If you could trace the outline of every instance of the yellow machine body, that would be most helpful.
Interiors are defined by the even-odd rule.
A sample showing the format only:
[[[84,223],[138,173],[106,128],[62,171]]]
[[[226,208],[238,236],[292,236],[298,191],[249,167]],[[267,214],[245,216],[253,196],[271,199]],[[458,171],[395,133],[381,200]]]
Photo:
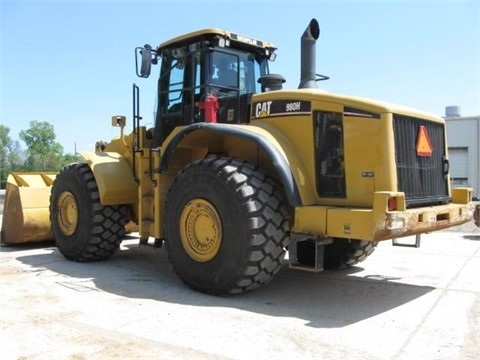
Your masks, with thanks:
[[[139,150],[135,156],[135,171],[133,167],[132,142],[133,134],[123,136],[103,145],[103,150],[81,153],[91,168],[98,186],[102,205],[130,204],[141,237],[163,238],[162,205],[173,178],[183,167],[212,153],[221,153],[233,158],[243,159],[261,168],[269,175],[281,179],[274,161],[257,139],[263,139],[288,166],[298,190],[299,202],[295,207],[292,231],[303,234],[377,241],[434,231],[471,221],[472,214],[472,189],[464,188],[451,189],[453,202],[445,205],[407,209],[404,194],[397,191],[395,166],[387,169],[383,165],[394,162],[387,160],[394,155],[393,136],[391,132],[392,113],[398,112],[439,122],[444,120],[408,109],[369,100],[326,93],[319,90],[298,90],[254,95],[252,103],[267,103],[276,99],[311,101],[313,108],[342,113],[344,107],[358,107],[380,114],[380,119],[357,119],[344,114],[343,136],[345,169],[346,197],[337,199],[319,196],[315,189],[314,140],[312,136],[312,114],[287,117],[263,115],[256,117],[254,108],[250,124],[218,124],[204,127],[180,136],[185,127],[176,127],[158,150],[151,152],[147,128],[139,127]],[[2,229],[2,243],[19,243],[44,240],[52,237],[48,210],[49,206],[50,187],[55,177],[55,173],[11,173],[7,185]],[[171,159],[164,171],[152,171],[160,168],[163,155],[171,147]],[[387,204],[394,197],[398,208],[389,212]],[[181,141],[172,145],[181,136]]]
[[[278,159],[282,159],[290,172],[298,192],[297,203],[290,201],[294,208],[294,216],[291,230],[295,233],[314,236],[378,241],[435,231],[468,222],[472,217],[472,188],[448,189],[453,201],[448,204],[407,209],[405,194],[397,189],[397,172],[394,159],[395,150],[392,129],[393,113],[399,113],[443,124],[443,119],[421,112],[380,102],[353,97],[347,97],[316,90],[297,90],[293,92],[283,91],[253,95],[251,124],[222,124],[206,125],[191,132],[182,127],[176,128],[157,151],[152,153],[152,159],[148,158],[148,140],[142,136],[143,143],[147,146],[137,161],[138,173],[140,177],[139,198],[150,199],[138,203],[139,217],[149,220],[139,224],[142,236],[161,238],[163,234],[161,226],[162,213],[161,208],[167,191],[175,175],[185,166],[210,154],[221,153],[229,157],[242,159],[260,168],[269,175],[280,180],[288,193],[288,186],[279,172]],[[343,198],[321,197],[316,190],[316,173],[314,141],[312,134],[312,114],[316,109],[343,114],[343,139],[344,173],[346,193]],[[256,117],[254,105],[275,101],[279,99],[311,101],[312,112],[288,117],[264,114]],[[360,120],[344,112],[344,108],[359,108],[379,114],[379,118]],[[150,163],[156,169],[161,169],[162,156],[168,156],[169,148],[174,148],[171,161],[165,171],[149,172]],[[268,142],[271,152],[275,152],[279,157],[274,159],[264,145]],[[395,209],[389,209],[388,204],[393,198],[396,204]],[[142,127],[139,134],[145,134],[146,130]],[[385,168],[385,164],[392,164],[391,168]],[[119,145],[116,141],[111,147]]]
[[[106,205],[133,204],[137,202],[136,186],[132,172],[131,165],[126,158],[115,152],[80,152],[82,156],[90,166],[94,174],[97,184],[102,204]]]

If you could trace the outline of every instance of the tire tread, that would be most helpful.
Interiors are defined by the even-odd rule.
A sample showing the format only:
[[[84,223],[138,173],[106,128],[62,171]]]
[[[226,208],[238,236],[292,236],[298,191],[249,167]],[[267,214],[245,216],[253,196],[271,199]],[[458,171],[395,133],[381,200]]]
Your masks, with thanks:
[[[69,260],[81,262],[87,262],[105,259],[114,254],[118,249],[125,233],[124,227],[126,223],[124,206],[103,206],[100,202],[98,187],[92,172],[88,164],[83,163],[79,164],[72,164],[64,167],[54,182],[53,186],[66,180],[70,176],[79,176],[87,191],[92,213],[92,225],[82,251],[76,254],[71,254],[62,250],[61,241],[68,241],[61,232],[55,234],[57,245],[64,256]],[[56,212],[54,208],[50,209],[52,225],[56,220],[54,215]],[[51,207],[55,205],[54,194],[52,190],[50,201]]]

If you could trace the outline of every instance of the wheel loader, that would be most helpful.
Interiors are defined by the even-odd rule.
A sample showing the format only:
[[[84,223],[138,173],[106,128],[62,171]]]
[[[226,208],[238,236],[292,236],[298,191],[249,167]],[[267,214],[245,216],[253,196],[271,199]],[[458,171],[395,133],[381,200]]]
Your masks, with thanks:
[[[112,116],[112,125],[119,128],[119,136],[108,142],[98,141],[94,151],[80,153],[86,161],[65,166],[58,174],[12,174],[8,184],[2,232],[3,243],[16,243],[54,238],[60,252],[72,261],[103,260],[116,252],[129,226],[139,233],[139,243],[165,247],[174,269],[184,283],[195,290],[216,295],[243,293],[268,283],[280,269],[287,251],[290,267],[315,272],[354,265],[370,255],[379,241],[394,239],[394,245],[419,246],[420,234],[465,223],[472,220],[472,188],[450,188],[445,124],[443,119],[423,112],[378,101],[326,92],[317,87],[317,82],[329,78],[316,73],[316,42],[320,34],[319,22],[312,18],[301,37],[301,78],[298,89],[283,89],[284,77],[269,72],[269,63],[276,58],[276,47],[269,42],[214,28],[197,31],[171,39],[154,48],[149,44],[135,49],[137,76],[147,78],[155,66],[159,67],[155,122],[152,128],[143,127],[139,109],[140,89],[133,84],[132,132],[126,133],[126,116]],[[415,243],[406,243],[404,237],[415,235]],[[44,196],[34,201],[31,192],[38,192]]]

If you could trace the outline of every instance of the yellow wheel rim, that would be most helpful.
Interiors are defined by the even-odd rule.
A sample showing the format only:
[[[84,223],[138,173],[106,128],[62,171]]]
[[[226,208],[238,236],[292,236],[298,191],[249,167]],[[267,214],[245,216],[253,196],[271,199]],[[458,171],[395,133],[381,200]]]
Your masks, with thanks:
[[[65,191],[60,196],[57,203],[58,207],[58,214],[57,218],[60,229],[65,235],[70,236],[74,233],[77,228],[78,224],[78,220],[79,216],[77,203],[75,198],[71,192]]]
[[[199,262],[206,262],[214,258],[219,251],[222,240],[222,228],[220,218],[214,206],[208,201],[201,199],[194,199],[185,206],[182,212],[180,220],[180,235],[183,246],[185,250],[191,258]]]

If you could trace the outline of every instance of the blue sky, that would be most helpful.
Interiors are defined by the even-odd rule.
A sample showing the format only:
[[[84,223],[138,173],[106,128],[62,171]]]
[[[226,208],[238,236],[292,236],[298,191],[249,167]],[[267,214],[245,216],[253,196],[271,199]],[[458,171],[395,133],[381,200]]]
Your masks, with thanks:
[[[30,120],[47,121],[53,125],[58,139],[66,152],[73,153],[76,145],[77,150],[93,150],[94,143],[99,140],[107,141],[118,134],[118,130],[110,127],[110,116],[123,113],[131,124],[131,85],[134,81],[141,87],[141,109],[145,124],[152,124],[157,68],[149,79],[140,79],[135,76],[134,48],[146,43],[156,45],[174,36],[203,28],[218,27],[272,42],[278,47],[277,60],[270,65],[271,72],[281,74],[287,79],[286,88],[297,88],[300,76],[300,37],[312,17],[320,22],[321,34],[317,44],[317,72],[331,76],[331,80],[319,84],[327,91],[393,102],[443,116],[447,105],[459,105],[464,116],[480,115],[480,1],[283,1],[198,1],[194,2],[138,1],[16,1],[0,0],[1,52],[1,98],[0,123],[10,128],[10,136],[17,140],[19,131],[28,129]]]

